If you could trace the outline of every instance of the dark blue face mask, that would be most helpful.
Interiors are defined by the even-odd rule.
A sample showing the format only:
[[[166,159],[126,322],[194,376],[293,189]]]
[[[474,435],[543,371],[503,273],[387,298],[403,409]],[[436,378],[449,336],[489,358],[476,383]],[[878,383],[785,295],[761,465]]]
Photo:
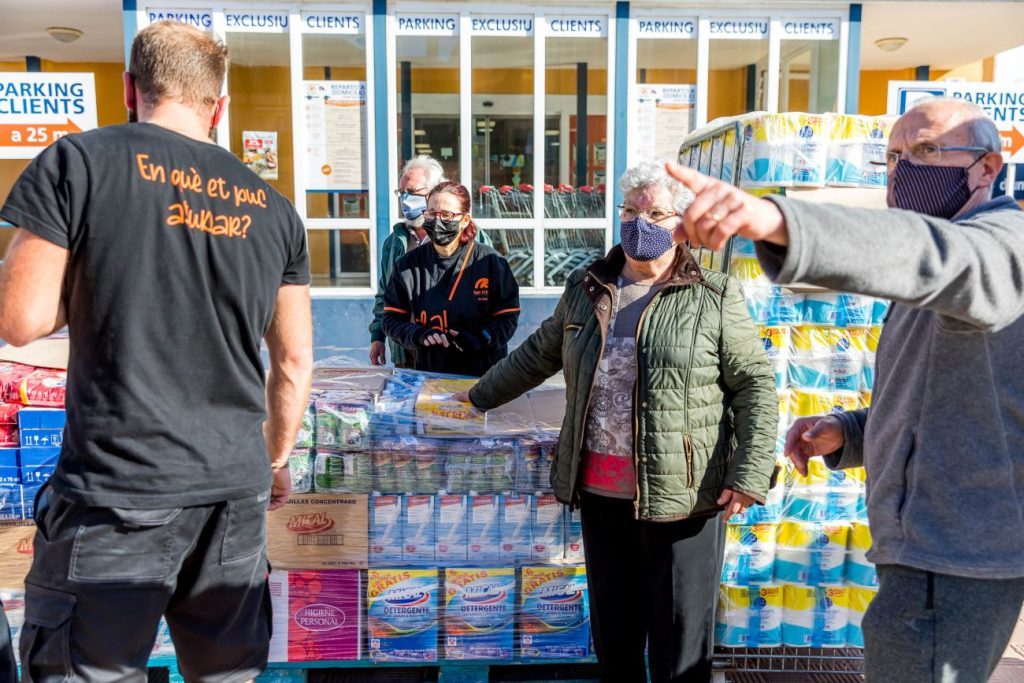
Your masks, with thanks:
[[[650,261],[656,259],[674,247],[673,232],[650,222],[640,215],[635,218],[622,223],[620,228],[621,236],[621,246],[628,257],[636,261]]]
[[[900,158],[888,180],[887,203],[890,207],[903,209],[943,219],[951,219],[960,211],[970,198],[972,192],[969,186],[968,172],[979,160],[967,167],[916,164]]]

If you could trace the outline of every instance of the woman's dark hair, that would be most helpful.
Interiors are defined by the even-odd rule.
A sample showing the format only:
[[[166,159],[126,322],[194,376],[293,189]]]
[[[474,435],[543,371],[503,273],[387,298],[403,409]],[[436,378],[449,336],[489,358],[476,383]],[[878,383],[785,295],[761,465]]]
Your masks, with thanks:
[[[459,183],[452,181],[446,181],[437,185],[428,195],[428,202],[430,197],[443,193],[454,195],[459,199],[460,211],[464,213],[471,213],[471,197],[467,188]],[[477,226],[471,219],[470,222],[460,235],[459,240],[461,244],[466,244],[476,239],[477,233]]]

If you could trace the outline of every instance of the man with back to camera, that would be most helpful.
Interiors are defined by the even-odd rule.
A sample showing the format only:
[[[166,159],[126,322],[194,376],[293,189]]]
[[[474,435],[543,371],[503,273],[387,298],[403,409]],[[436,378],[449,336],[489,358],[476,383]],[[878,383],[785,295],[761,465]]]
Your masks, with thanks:
[[[699,173],[672,165],[670,171],[698,195],[684,217],[691,242],[719,249],[733,233],[757,240],[758,259],[775,283],[801,282],[895,300],[877,349],[875,384],[871,409],[797,420],[787,436],[786,452],[803,474],[809,457],[821,454],[834,470],[865,465],[868,475],[868,513],[874,543],[868,557],[878,565],[880,588],[863,621],[866,680],[890,683],[981,683],[990,677],[1006,648],[1024,602],[1024,358],[1024,213],[1011,197],[990,197],[1002,164],[999,132],[978,106],[959,101],[942,99],[922,102],[903,115],[892,128],[886,156],[889,206],[903,211],[861,209],[804,203],[783,198],[759,199]]]
[[[134,122],[62,138],[41,153],[18,180],[0,215],[18,228],[0,272],[0,338],[19,346],[68,325],[70,338],[66,432],[57,471],[37,496],[35,558],[26,581],[25,623],[20,642],[25,681],[143,681],[160,617],[166,616],[182,673],[189,681],[242,681],[254,678],[267,664],[270,629],[265,511],[282,505],[291,488],[287,460],[308,399],[312,361],[308,254],[303,224],[289,202],[209,138],[228,105],[221,93],[229,60],[225,47],[207,34],[176,22],[158,22],[140,31],[133,41],[124,97]],[[267,343],[271,368],[264,379],[260,341]]]

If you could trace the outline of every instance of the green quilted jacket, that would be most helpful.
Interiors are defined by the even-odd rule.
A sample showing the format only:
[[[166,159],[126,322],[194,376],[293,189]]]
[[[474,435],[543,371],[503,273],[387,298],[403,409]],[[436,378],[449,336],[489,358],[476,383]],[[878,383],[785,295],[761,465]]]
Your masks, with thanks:
[[[778,411],[773,375],[736,280],[721,273],[700,269],[687,249],[679,246],[670,281],[652,299],[640,318],[637,340],[638,374],[633,397],[634,423],[634,461],[637,477],[635,515],[640,520],[671,521],[716,513],[720,509],[716,502],[723,487],[730,487],[763,502],[773,473]],[[554,492],[562,502],[577,506],[579,499],[577,487],[587,410],[611,314],[617,279],[626,261],[621,248],[616,245],[605,259],[571,275],[555,311],[524,343],[485,374],[470,392],[470,400],[481,411],[502,405],[564,369],[567,406],[551,476]]]

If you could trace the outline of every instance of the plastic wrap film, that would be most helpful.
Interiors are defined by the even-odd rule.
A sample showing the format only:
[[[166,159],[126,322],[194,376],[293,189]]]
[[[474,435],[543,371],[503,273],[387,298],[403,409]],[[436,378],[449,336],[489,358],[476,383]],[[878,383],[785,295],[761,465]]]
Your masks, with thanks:
[[[716,171],[715,176],[748,189],[774,189],[790,187],[836,187],[881,188],[886,184],[886,167],[884,161],[887,139],[896,117],[828,113],[816,114],[794,112],[773,114],[756,112],[736,117],[716,120],[688,136],[682,143],[679,158],[680,162],[705,172]],[[738,178],[730,164],[731,156],[727,154],[724,164],[704,165],[704,148],[719,144],[727,150],[738,132],[741,149]]]
[[[866,556],[871,544],[865,501],[866,475],[862,468],[833,472],[820,457],[809,460],[806,475],[799,474],[783,455],[787,429],[799,418],[867,408],[874,382],[874,358],[888,302],[857,295],[819,291],[795,295],[766,281],[750,241],[735,239],[730,272],[739,279],[775,376],[779,399],[780,423],[776,452],[783,472],[764,505],[751,508],[746,515],[733,517],[728,526],[715,640],[721,648],[821,648],[833,650],[864,647],[860,621],[879,584],[875,568]]]

